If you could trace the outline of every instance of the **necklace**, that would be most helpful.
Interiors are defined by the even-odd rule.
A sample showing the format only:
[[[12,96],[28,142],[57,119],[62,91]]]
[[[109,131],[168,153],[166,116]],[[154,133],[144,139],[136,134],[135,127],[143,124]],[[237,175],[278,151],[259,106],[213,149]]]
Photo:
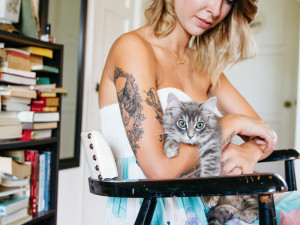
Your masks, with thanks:
[[[172,50],[169,46],[166,40],[164,40],[169,50],[170,51],[174,54],[177,60],[177,63],[181,65],[184,65],[185,63],[185,61],[182,61],[180,60],[174,50],[173,52]]]

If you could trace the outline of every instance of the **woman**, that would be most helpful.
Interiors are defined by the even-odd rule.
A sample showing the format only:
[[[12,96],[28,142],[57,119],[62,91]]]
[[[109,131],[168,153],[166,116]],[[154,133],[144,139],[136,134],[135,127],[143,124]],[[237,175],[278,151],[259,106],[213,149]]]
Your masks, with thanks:
[[[120,176],[124,179],[146,178],[164,179],[190,175],[195,172],[195,168],[198,163],[198,155],[197,146],[193,146],[181,144],[178,156],[168,159],[163,151],[163,129],[161,123],[161,117],[166,106],[167,95],[171,92],[184,102],[193,100],[202,102],[212,96],[217,96],[219,107],[225,116],[221,119],[223,130],[223,148],[222,161],[224,165],[222,169],[222,174],[231,174],[252,173],[258,160],[263,159],[273,152],[274,138],[272,131],[260,118],[247,102],[230,83],[222,72],[227,65],[246,59],[253,55],[254,46],[248,23],[254,19],[257,9],[256,0],[151,0],[145,12],[148,24],[136,30],[123,35],[115,42],[109,53],[102,77],[99,90],[99,102],[102,131],[114,151]],[[154,215],[152,224],[183,224],[196,221],[206,224],[203,204],[200,197],[186,198],[159,199]],[[133,224],[140,206],[140,199],[127,199],[111,198],[108,202],[108,208],[106,220],[106,224]],[[247,141],[241,145],[236,145],[229,143],[235,135],[241,136]]]

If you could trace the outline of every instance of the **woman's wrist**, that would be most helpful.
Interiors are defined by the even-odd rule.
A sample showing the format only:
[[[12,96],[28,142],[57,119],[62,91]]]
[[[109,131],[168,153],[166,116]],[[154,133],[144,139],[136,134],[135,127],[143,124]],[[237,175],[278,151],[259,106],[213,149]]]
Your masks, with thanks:
[[[232,138],[240,132],[240,127],[238,126],[237,119],[237,115],[233,114],[228,114],[220,118],[220,120],[222,127],[223,134],[222,135],[223,137],[222,148],[224,148],[231,142]]]

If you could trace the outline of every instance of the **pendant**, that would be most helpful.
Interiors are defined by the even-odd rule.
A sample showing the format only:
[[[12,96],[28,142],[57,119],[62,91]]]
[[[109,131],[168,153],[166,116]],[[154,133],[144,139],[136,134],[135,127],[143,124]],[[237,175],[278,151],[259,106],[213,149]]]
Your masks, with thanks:
[[[177,62],[178,64],[182,64],[182,65],[186,63],[184,61],[180,61],[179,58]]]

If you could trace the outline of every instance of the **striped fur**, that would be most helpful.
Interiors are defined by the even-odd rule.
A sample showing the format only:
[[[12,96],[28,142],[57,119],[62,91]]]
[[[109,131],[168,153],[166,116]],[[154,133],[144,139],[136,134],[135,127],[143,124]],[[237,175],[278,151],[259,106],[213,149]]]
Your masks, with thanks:
[[[170,93],[168,97],[168,103],[167,108],[163,117],[164,129],[166,136],[167,136],[164,145],[164,153],[170,158],[175,157],[178,153],[179,142],[199,146],[200,172],[192,175],[194,177],[198,177],[219,176],[221,167],[221,158],[222,128],[220,122],[218,110],[216,109],[217,101],[215,97],[208,99],[205,103],[191,102],[180,102],[176,96]],[[231,219],[235,218],[251,223],[258,218],[258,204],[256,196],[237,196],[207,196],[203,197],[204,202],[210,207],[212,207],[207,216],[208,222],[211,225],[220,225]],[[203,128],[199,129],[196,128],[196,124],[200,122],[204,124]],[[184,121],[185,126],[180,126],[180,122]]]

